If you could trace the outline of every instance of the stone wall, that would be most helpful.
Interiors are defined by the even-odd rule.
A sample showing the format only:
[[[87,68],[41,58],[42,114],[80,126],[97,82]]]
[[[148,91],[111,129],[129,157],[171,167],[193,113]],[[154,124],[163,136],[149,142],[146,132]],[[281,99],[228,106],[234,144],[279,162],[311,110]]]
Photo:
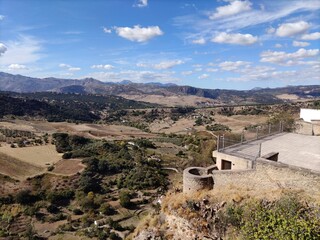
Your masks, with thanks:
[[[316,191],[318,192],[320,188],[320,174],[309,170],[292,167],[288,165],[280,163],[270,161],[259,158],[256,163],[255,169],[241,170],[231,170],[215,171],[213,174],[214,183],[214,187],[221,187],[233,185],[242,188],[249,188],[252,190],[274,190],[283,188],[300,190],[302,189],[311,194]]]
[[[192,167],[186,168],[183,172],[183,191],[184,193],[188,193],[204,189],[212,190],[214,184],[213,181],[212,173],[215,168],[216,170],[216,168],[215,164],[207,168],[197,167]]]

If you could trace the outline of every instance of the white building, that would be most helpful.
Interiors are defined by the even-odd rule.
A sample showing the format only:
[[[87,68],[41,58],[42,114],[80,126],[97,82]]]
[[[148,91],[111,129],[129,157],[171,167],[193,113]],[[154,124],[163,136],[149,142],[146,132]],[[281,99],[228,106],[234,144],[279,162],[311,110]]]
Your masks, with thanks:
[[[309,122],[311,123],[313,121],[320,121],[320,110],[314,109],[300,109],[300,118],[302,118],[305,122]]]

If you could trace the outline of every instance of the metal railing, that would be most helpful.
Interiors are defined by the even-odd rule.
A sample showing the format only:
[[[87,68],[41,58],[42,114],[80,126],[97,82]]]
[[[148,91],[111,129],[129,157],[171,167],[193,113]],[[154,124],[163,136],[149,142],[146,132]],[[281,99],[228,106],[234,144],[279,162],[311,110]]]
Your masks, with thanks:
[[[217,136],[217,151],[223,152],[226,149],[230,147],[247,143],[256,140],[269,136],[283,132],[285,128],[285,125],[281,122],[277,123],[279,124],[267,124],[250,126],[244,129],[241,134],[237,135],[221,135]]]

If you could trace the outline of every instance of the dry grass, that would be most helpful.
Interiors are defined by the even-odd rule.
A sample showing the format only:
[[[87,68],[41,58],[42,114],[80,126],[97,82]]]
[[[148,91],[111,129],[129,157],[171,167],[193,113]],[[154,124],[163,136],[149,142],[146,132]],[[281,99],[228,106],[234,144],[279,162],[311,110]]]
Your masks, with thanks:
[[[248,115],[234,115],[229,117],[221,115],[215,115],[215,121],[218,123],[220,123],[228,126],[233,132],[238,133],[242,132],[245,126],[259,124],[263,124],[267,122],[268,118],[268,116],[264,115],[254,115],[256,116]]]
[[[45,171],[45,169],[38,166],[33,165],[29,163],[21,161],[11,156],[7,155],[3,153],[0,153],[0,173],[6,175],[7,175],[15,179],[21,180],[26,179],[26,178],[40,173]]]
[[[159,121],[156,120],[155,122],[151,123],[149,129],[150,127],[151,132],[161,133],[165,133],[167,134],[171,133],[184,134],[188,133],[191,130],[187,130],[193,128],[200,131],[205,129],[205,127],[203,126],[194,126],[195,122],[195,119],[191,118],[181,118],[177,121],[172,121],[171,119],[167,119]]]
[[[309,194],[302,189],[300,191],[287,189],[268,190],[266,189],[256,190],[254,191],[249,188],[241,188],[234,185],[230,185],[219,188],[215,188],[209,191],[207,190],[198,191],[190,194],[178,193],[169,192],[163,200],[162,207],[162,211],[169,213],[182,209],[181,206],[188,200],[200,201],[204,199],[208,200],[212,203],[230,202],[230,201],[238,203],[251,199],[256,199],[274,201],[279,199],[286,194],[293,193],[306,201],[315,203],[320,204],[320,190],[312,195]]]
[[[93,239],[85,236],[81,236],[70,233],[65,233],[63,234],[58,234],[54,236],[51,236],[47,239],[52,240],[86,240]]]
[[[56,122],[36,121],[13,120],[9,122],[0,122],[0,126],[11,129],[16,129],[30,131],[36,134],[41,135],[45,133],[51,134],[57,132],[66,132],[70,134],[74,134],[79,135],[90,138],[99,139],[104,138],[110,140],[119,140],[137,138],[141,137],[146,138],[152,138],[156,136],[153,134],[147,133],[139,129],[127,126],[119,125],[97,124],[79,124],[63,122],[55,123]]]
[[[55,164],[55,167],[53,171],[51,172],[60,175],[70,176],[82,171],[85,167],[85,165],[81,163],[81,160],[79,159],[70,159],[66,160],[61,160]]]
[[[177,106],[197,106],[199,102],[200,103],[208,103],[212,105],[217,102],[214,100],[206,98],[195,96],[171,96],[151,95],[124,95],[124,94],[120,96],[122,96],[128,99],[147,102],[152,103],[160,104],[166,106],[172,107]]]
[[[55,146],[50,144],[48,145],[37,146],[18,148],[12,148],[7,144],[2,147],[0,147],[0,152],[5,154],[11,157],[21,161],[27,163],[40,167],[46,167],[57,162],[61,159],[61,155],[56,152]]]
[[[300,97],[295,94],[279,94],[281,95],[276,95],[276,97],[280,99],[291,100],[298,100],[299,98]]]

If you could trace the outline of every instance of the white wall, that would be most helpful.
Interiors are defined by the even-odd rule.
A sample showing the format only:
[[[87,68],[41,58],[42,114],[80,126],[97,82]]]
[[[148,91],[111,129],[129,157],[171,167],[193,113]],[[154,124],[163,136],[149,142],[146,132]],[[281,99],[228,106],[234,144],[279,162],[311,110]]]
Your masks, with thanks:
[[[212,154],[213,157],[216,158],[216,165],[219,170],[221,170],[222,166],[222,160],[226,160],[231,162],[232,163],[231,170],[241,170],[252,169],[253,167],[253,162],[250,160],[239,157],[216,151],[213,151]]]
[[[320,110],[312,109],[300,109],[300,119],[301,117],[304,121],[309,122],[311,122],[313,120],[320,120]]]

